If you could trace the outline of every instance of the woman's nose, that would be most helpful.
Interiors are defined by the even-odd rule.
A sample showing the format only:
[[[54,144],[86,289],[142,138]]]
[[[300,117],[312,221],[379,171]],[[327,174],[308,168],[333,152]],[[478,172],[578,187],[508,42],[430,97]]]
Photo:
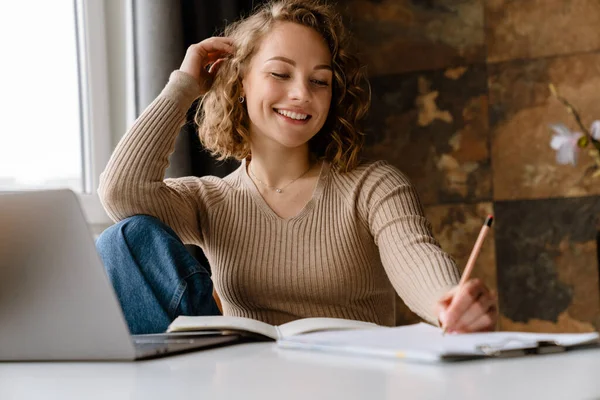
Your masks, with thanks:
[[[310,95],[311,97],[310,89],[305,82],[294,82],[291,86],[289,92],[289,99],[302,102],[306,102],[310,101]]]

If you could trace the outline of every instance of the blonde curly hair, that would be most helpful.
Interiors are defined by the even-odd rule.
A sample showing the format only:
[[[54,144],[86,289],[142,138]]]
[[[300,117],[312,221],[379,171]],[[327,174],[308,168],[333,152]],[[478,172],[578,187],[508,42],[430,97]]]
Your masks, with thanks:
[[[364,66],[347,49],[349,39],[339,15],[332,6],[316,0],[276,0],[260,7],[248,17],[229,25],[224,32],[224,36],[232,38],[235,50],[233,55],[221,66],[211,88],[202,99],[195,117],[201,142],[217,159],[235,158],[241,160],[250,156],[249,118],[245,107],[238,100],[242,92],[242,79],[251,59],[257,50],[263,37],[270,32],[276,22],[283,21],[297,23],[314,29],[324,38],[332,56],[333,79],[332,86],[332,98],[328,117],[323,127],[309,142],[310,151],[318,158],[325,159],[342,172],[351,171],[359,162],[359,154],[364,142],[364,135],[359,129],[359,123],[366,116],[370,103],[370,89]]]

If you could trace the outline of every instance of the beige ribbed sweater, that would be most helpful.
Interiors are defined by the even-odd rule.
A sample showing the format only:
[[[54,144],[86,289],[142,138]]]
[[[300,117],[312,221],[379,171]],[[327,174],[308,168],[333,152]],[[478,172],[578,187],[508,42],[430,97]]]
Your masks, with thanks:
[[[235,171],[223,179],[211,176],[164,179],[169,157],[188,108],[199,93],[199,86],[189,75],[175,70],[161,95],[144,111],[118,145],[100,179],[99,195],[106,210],[114,222],[136,214],[152,214],[171,227],[186,244],[196,244],[203,248],[212,269],[214,285],[222,303],[224,314],[253,318],[273,324],[281,324],[298,318],[323,316],[369,321],[384,325],[395,325],[394,289],[410,308],[428,321],[435,323],[434,306],[439,297],[459,280],[458,271],[452,259],[442,251],[432,235],[416,193],[404,175],[385,162],[364,163],[349,173],[339,173],[325,162],[312,198],[296,217],[281,219],[271,210],[248,175],[245,162]]]

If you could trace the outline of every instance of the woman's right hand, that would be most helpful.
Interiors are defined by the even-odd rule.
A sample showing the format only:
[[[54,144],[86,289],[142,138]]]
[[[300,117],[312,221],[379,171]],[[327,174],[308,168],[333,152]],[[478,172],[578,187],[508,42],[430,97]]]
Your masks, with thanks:
[[[227,55],[233,53],[233,42],[230,38],[224,37],[212,37],[192,45],[187,49],[185,57],[180,67],[180,71],[187,73],[197,80],[201,88],[201,95],[204,95],[210,88],[221,63],[225,60]]]

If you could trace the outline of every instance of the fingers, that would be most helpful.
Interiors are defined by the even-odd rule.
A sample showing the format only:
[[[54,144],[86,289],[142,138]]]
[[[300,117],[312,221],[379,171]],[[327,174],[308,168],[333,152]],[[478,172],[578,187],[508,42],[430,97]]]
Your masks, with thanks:
[[[456,324],[473,304],[484,294],[488,294],[488,290],[479,279],[472,279],[459,287],[452,299],[451,303],[445,311],[444,325],[447,330],[454,330],[457,328]]]
[[[443,295],[438,301],[435,308],[435,312],[438,317],[438,322],[440,326],[446,326],[446,321],[447,317],[446,315],[447,309],[450,305],[454,296],[455,296],[456,292],[459,288],[457,285]]]
[[[192,45],[188,49],[181,65],[180,70],[190,75],[199,83],[201,90],[201,94],[206,93],[212,84],[215,74],[218,70],[222,62],[228,54],[232,54],[234,50],[232,39],[225,37],[212,37]]]
[[[212,64],[210,64],[208,71],[209,74],[213,75],[217,73],[220,67],[225,60],[226,59],[220,58]]]
[[[458,290],[458,286],[456,286],[442,296],[438,301],[438,305],[443,305],[447,306],[451,303],[452,299],[455,295],[457,290]]]
[[[479,315],[479,317],[473,321],[466,327],[464,329],[465,332],[474,332],[491,331],[495,329],[497,320],[497,309],[496,305],[491,305],[485,313]]]
[[[454,325],[454,330],[461,332],[472,332],[487,328],[491,325],[495,325],[495,318],[492,318],[493,314],[491,310],[495,310],[497,303],[495,296],[488,293],[481,295],[477,301],[473,303]]]
[[[217,59],[224,53],[232,53],[234,49],[233,46],[233,42],[230,38],[222,37],[211,37],[200,42],[192,45],[188,48],[188,52],[192,52],[197,54],[202,57],[205,61],[213,61]]]

